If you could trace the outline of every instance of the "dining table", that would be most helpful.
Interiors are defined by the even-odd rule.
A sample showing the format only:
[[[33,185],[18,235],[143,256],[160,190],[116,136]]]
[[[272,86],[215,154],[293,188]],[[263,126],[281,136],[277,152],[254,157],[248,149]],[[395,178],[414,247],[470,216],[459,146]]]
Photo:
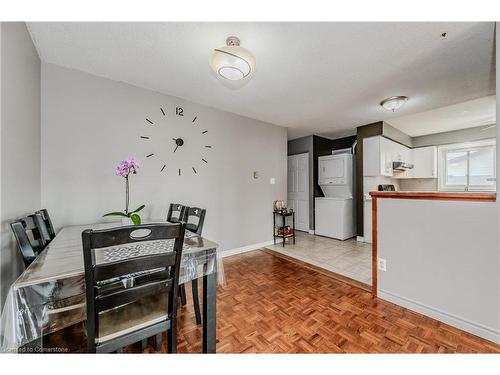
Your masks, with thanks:
[[[123,225],[122,223],[107,223],[67,226],[62,228],[48,245],[10,287],[2,313],[0,325],[0,351],[5,352],[53,352],[54,348],[44,347],[43,337],[86,320],[85,280],[82,239],[81,235],[84,230],[90,229],[97,230],[115,228]],[[216,300],[217,284],[224,284],[224,272],[218,244],[186,230],[183,246],[180,270],[179,285],[198,278],[203,278],[202,307],[202,353],[216,353]],[[154,253],[172,251],[174,239],[130,244],[130,251],[124,251],[123,246],[105,248],[98,261],[105,263],[120,260],[124,257],[143,256]],[[147,221],[152,223],[161,221]]]

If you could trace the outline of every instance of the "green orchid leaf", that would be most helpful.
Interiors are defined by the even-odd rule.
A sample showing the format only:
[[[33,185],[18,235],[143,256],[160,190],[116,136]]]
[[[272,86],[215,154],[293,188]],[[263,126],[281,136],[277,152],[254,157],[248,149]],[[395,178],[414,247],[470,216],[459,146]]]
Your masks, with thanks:
[[[139,215],[134,213],[130,215],[130,218],[134,224],[134,225],[138,225],[141,224],[141,219]]]
[[[117,216],[128,217],[127,214],[126,214],[123,212],[117,211],[119,212],[111,212],[104,215],[103,216],[103,217],[110,216]]]
[[[135,210],[130,213],[136,213],[140,211],[145,208],[145,205],[142,205]]]

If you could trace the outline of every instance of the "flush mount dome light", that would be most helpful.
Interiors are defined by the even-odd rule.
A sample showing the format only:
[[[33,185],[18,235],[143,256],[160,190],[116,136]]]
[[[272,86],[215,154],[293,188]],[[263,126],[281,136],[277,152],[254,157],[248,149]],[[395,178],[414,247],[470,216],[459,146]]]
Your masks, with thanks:
[[[381,106],[387,110],[394,112],[400,108],[408,101],[408,97],[404,96],[394,96],[383,100],[380,104]]]
[[[233,81],[240,80],[250,75],[255,69],[256,62],[254,57],[250,51],[240,46],[240,41],[237,37],[231,36],[226,39],[226,46],[214,49],[214,50],[209,60],[209,64],[216,74],[226,79]]]

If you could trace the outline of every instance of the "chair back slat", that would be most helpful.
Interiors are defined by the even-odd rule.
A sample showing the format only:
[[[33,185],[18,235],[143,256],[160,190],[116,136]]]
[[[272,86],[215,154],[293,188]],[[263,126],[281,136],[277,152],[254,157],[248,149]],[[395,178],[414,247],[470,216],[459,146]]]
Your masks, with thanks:
[[[198,207],[189,207],[186,211],[186,229],[201,236],[203,229],[204,221],[206,213],[206,210]],[[190,221],[194,217],[195,222]]]
[[[173,223],[184,222],[186,221],[186,217],[187,211],[189,207],[176,203],[170,203],[166,221],[169,222]],[[178,213],[178,216],[174,217],[174,213]]]
[[[97,296],[95,300],[95,307],[98,312],[108,310],[114,307],[130,303],[147,296],[164,292],[168,292],[172,289],[173,281],[170,277],[167,279],[158,281],[139,286],[134,288],[126,289],[104,295]]]
[[[36,242],[37,240],[40,245],[40,246],[44,247],[51,241],[50,236],[48,230],[41,214],[37,212],[38,213],[36,213],[27,217],[31,218],[34,224],[33,232]]]
[[[40,214],[45,225],[47,238],[46,240],[49,242],[53,239],[55,238],[55,230],[53,226],[52,222],[47,209],[42,209],[36,212]]]
[[[176,252],[166,253],[137,257],[119,261],[102,264],[94,266],[94,281],[99,282],[119,276],[121,276],[162,267],[169,267],[175,265],[176,257]]]
[[[26,267],[36,258],[36,254],[26,232],[22,221],[17,221],[10,224],[11,228],[13,232],[20,251],[23,258],[24,263]]]

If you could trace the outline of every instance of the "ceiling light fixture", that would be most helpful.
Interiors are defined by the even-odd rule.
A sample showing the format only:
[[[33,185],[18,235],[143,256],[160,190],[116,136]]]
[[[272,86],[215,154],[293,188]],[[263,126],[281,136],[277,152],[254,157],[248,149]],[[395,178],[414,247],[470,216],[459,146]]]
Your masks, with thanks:
[[[226,46],[214,49],[214,50],[209,59],[209,64],[216,74],[226,79],[233,81],[237,81],[249,76],[255,70],[256,60],[252,53],[248,50],[240,46],[240,39],[234,36],[231,36],[226,39]]]
[[[394,112],[400,108],[408,101],[408,97],[404,96],[394,96],[389,98],[385,99],[381,102],[380,103],[381,106],[387,110]]]

